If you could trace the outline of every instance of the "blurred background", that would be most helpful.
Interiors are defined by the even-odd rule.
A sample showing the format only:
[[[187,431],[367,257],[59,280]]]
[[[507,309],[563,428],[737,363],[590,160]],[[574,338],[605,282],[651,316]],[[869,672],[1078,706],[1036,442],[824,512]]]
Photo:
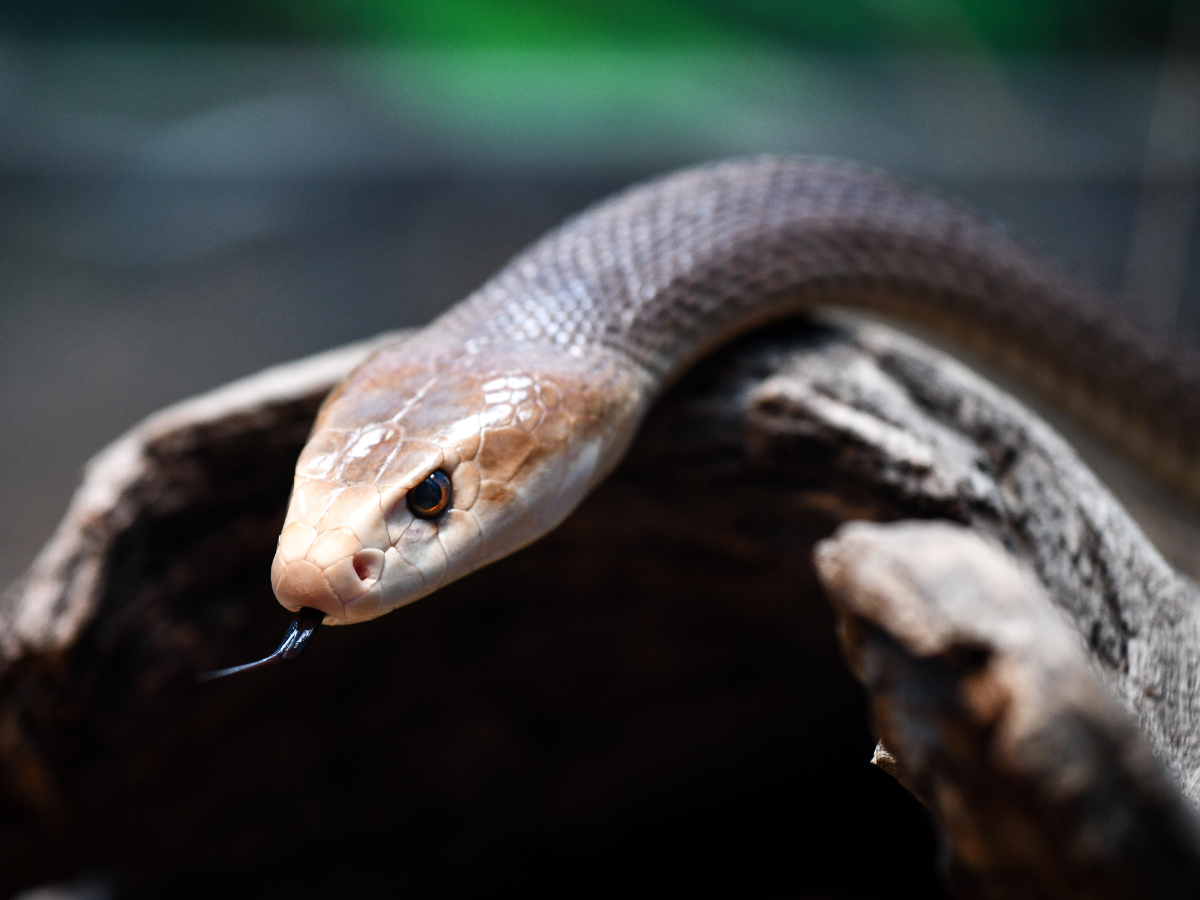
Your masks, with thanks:
[[[1200,268],[1195,227],[1200,169],[1200,76],[1195,5],[1164,0],[861,0],[832,5],[818,0],[627,0],[572,2],[549,0],[123,0],[1,0],[0,5],[0,498],[0,584],[18,576],[58,520],[87,457],[153,409],[267,365],[397,326],[420,324],[465,294],[543,229],[626,182],[709,158],[769,151],[849,157],[957,195],[1096,279],[1149,323],[1195,342],[1200,326]]]
[[[1200,342],[1200,64],[1200,4],[1157,0],[795,0],[588,0],[217,0],[0,2],[0,504],[0,586],[20,574],[59,519],[87,458],[146,414],[171,402],[273,364],[388,329],[420,324],[473,289],[525,244],[578,208],[636,179],[702,160],[761,151],[829,155],[874,164],[959,197],[1095,279],[1149,327]],[[1196,562],[1197,532],[1175,532],[1173,559]]]
[[[991,215],[1099,281],[1146,322],[1195,342],[1200,324],[1200,267],[1195,226],[1200,165],[1200,71],[1197,67],[1197,4],[1162,0],[867,0],[833,4],[812,0],[617,0],[563,3],[552,0],[174,0],[44,0],[0,2],[0,498],[0,584],[17,576],[56,524],[86,458],[145,414],[167,403],[277,362],[390,328],[422,323],[476,286],[518,249],[569,213],[625,183],[687,163],[737,154],[783,152],[849,157],[942,189]]]

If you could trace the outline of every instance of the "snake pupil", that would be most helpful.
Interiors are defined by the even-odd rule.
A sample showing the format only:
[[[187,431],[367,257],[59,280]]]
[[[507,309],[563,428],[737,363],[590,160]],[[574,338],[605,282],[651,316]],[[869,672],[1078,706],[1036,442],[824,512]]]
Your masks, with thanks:
[[[428,519],[436,517],[446,509],[451,500],[451,485],[449,477],[442,470],[436,470],[408,492],[408,507],[416,517]]]

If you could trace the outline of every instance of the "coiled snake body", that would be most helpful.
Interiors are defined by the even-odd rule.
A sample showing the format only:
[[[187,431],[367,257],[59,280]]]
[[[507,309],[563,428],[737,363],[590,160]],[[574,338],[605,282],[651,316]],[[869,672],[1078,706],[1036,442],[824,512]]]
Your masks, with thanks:
[[[288,609],[319,610],[330,625],[366,621],[420,597],[540,537],[563,520],[622,457],[652,402],[689,364],[739,333],[816,304],[841,304],[889,311],[985,345],[1040,387],[1121,439],[1127,449],[1191,495],[1200,495],[1200,373],[1193,358],[1140,334],[1086,283],[978,217],[928,192],[844,163],[764,157],[690,169],[625,191],[572,219],[517,257],[479,290],[413,336],[367,360],[326,400],[297,466],[295,488],[270,575],[277,598]]]

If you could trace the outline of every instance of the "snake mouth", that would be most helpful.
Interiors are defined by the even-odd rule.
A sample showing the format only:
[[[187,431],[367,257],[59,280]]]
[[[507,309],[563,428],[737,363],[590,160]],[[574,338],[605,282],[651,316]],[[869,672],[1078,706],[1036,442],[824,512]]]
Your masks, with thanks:
[[[280,604],[294,613],[305,607],[317,609],[338,620],[344,620],[346,613],[344,604],[334,591],[325,576],[324,571],[305,558],[279,564],[272,580],[275,594]]]
[[[364,548],[343,557],[322,568],[309,557],[285,560],[281,551],[277,553],[272,575],[272,584],[278,601],[286,608],[294,612],[306,607],[319,610],[339,621],[350,621],[363,617],[355,614],[363,607],[373,605],[366,601],[374,594],[380,594],[380,581],[384,570],[385,556],[382,551],[372,548]]]

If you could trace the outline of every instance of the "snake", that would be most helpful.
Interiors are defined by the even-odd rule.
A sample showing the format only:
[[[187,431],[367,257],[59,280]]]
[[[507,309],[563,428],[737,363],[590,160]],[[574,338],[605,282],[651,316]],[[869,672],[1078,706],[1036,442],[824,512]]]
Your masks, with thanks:
[[[1140,328],[1093,283],[993,222],[938,194],[861,165],[826,159],[768,156],[703,164],[630,187],[569,219],[519,254],[480,288],[421,329],[370,356],[325,399],[296,466],[294,485],[269,576],[278,603],[299,615],[278,651],[265,659],[217,675],[297,656],[318,626],[374,620],[535,541],[563,521],[621,460],[655,400],[701,358],[754,328],[819,307],[851,307],[907,320],[982,350],[1067,411],[1075,413],[1186,497],[1200,499],[1200,355]]]

